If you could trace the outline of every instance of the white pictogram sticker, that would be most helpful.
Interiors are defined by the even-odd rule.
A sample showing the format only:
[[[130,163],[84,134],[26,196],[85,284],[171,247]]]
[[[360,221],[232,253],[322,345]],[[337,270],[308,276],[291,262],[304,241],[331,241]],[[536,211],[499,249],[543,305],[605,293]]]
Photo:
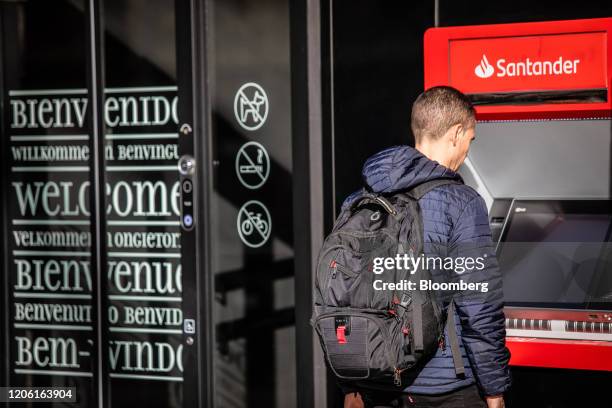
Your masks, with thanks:
[[[249,82],[242,85],[236,93],[234,101],[234,111],[236,119],[242,128],[252,131],[258,129],[265,123],[268,113],[269,107],[267,94],[261,86],[253,82]]]
[[[262,186],[266,181],[269,175],[270,169],[270,162],[268,154],[266,150],[260,143],[254,142],[246,142],[239,150],[236,156],[235,164],[237,176],[242,184],[249,189],[256,189]]]
[[[272,222],[270,214],[268,210],[263,203],[255,200],[251,200],[244,204],[240,209],[237,218],[237,228],[239,236],[244,244],[252,248],[257,248],[265,244],[269,239],[272,226]]]

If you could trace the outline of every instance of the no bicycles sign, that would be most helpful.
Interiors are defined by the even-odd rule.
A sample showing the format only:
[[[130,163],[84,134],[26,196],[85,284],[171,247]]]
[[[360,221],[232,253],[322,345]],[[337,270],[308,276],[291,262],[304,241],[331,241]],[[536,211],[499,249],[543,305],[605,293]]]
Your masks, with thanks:
[[[270,214],[268,210],[263,203],[255,200],[251,200],[244,204],[240,209],[237,218],[237,228],[239,236],[244,244],[252,248],[257,248],[265,244],[269,239],[272,227],[272,222]]]

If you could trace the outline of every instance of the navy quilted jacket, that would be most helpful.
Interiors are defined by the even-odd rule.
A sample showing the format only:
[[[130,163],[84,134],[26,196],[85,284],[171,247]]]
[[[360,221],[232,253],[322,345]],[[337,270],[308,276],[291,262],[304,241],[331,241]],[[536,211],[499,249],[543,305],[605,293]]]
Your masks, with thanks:
[[[464,378],[458,378],[455,373],[450,347],[440,348],[422,370],[415,381],[405,390],[410,393],[423,394],[440,394],[459,389],[477,382],[484,395],[498,395],[506,391],[511,383],[508,366],[509,352],[505,345],[505,332],[501,278],[494,254],[486,259],[486,268],[477,272],[481,276],[473,276],[473,281],[485,281],[489,283],[486,297],[455,297],[457,331],[466,374]],[[425,243],[436,243],[458,248],[464,245],[490,247],[491,240],[487,209],[483,199],[471,188],[463,184],[453,184],[436,187],[425,195],[420,202],[423,218]],[[457,173],[429,159],[416,150],[408,146],[400,146],[387,149],[369,158],[363,168],[364,181],[374,192],[389,193],[405,190],[432,179],[447,178],[463,181]],[[353,194],[345,202],[345,206],[352,200]],[[436,271],[431,271],[436,281]],[[438,276],[438,280],[445,278]]]

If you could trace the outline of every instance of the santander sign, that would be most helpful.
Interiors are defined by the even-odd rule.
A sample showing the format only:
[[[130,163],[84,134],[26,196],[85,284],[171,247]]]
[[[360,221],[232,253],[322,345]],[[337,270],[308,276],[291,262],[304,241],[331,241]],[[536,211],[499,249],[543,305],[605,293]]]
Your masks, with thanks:
[[[602,32],[531,36],[467,39],[450,41],[449,80],[450,84],[467,93],[480,93],[585,89],[607,88],[606,67],[606,34]]]
[[[531,61],[529,57],[522,61],[509,62],[502,58],[497,60],[496,64],[498,77],[511,76],[529,76],[552,75],[569,75],[576,74],[578,65],[580,61],[579,59],[569,60],[564,60],[561,55],[557,60],[551,61]],[[482,59],[476,67],[474,71],[476,76],[480,78],[489,78],[494,74],[495,70],[493,66],[489,64],[486,55],[483,54]]]

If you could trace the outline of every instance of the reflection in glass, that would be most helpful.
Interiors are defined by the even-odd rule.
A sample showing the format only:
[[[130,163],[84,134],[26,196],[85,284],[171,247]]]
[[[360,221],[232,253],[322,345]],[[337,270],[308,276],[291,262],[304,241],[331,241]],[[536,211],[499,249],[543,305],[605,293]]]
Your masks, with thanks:
[[[182,345],[182,308],[181,245],[177,140],[178,136],[177,99],[175,50],[174,2],[170,0],[104,2],[106,86],[104,112],[106,131],[105,142],[108,272],[107,290],[109,301],[108,319],[109,341],[108,348],[111,407],[134,407],[145,401],[148,407],[181,407],[183,374]]]
[[[86,406],[93,402],[92,363],[96,351],[93,329],[96,319],[92,314],[91,240],[89,198],[89,144],[90,132],[87,120],[88,111],[86,33],[83,1],[33,1],[3,3],[2,69],[5,81],[3,117],[7,119],[2,130],[3,198],[6,251],[3,255],[3,295],[11,306],[2,312],[5,348],[2,353],[8,357],[8,385],[13,386],[34,386],[75,387],[76,399]]]

